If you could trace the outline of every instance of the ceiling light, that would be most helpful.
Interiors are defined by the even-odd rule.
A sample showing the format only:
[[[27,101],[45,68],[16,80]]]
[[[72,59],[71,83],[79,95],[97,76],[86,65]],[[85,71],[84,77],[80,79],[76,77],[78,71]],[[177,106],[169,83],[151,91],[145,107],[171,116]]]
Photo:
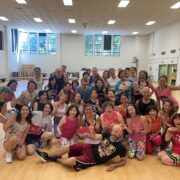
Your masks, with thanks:
[[[145,24],[146,25],[151,25],[155,23],[155,21],[150,21]]]
[[[72,0],[63,0],[64,5],[67,6],[72,6],[73,4]]]
[[[110,20],[109,19],[108,24],[115,24],[116,21],[114,20]]]
[[[169,8],[173,9],[179,9],[180,7],[180,2],[178,2]]]
[[[53,32],[49,29],[45,29],[45,32],[48,33]]]
[[[139,32],[132,32],[132,36],[133,35],[139,34]]]
[[[68,22],[71,23],[75,23],[75,19],[68,19]]]
[[[0,20],[5,21],[9,21],[6,17],[0,16]]]
[[[77,30],[72,30],[71,32],[75,34],[76,32],[77,34]]]
[[[127,7],[130,1],[128,0],[121,0],[118,5],[118,7],[122,7],[123,8]]]
[[[19,4],[26,4],[28,3],[24,0],[17,0],[15,1]]]
[[[34,21],[39,22],[43,22],[41,18],[34,18],[33,17]]]
[[[107,34],[109,32],[107,31],[102,31],[102,34]]]

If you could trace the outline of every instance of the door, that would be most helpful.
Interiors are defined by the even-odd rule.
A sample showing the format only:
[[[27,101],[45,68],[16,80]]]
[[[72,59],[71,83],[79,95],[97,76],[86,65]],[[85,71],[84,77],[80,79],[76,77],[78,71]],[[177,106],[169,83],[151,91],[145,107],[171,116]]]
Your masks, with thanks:
[[[167,68],[169,66],[165,65],[159,65],[159,78],[164,75],[168,76],[166,75],[168,75]]]
[[[174,70],[177,70],[177,64],[169,64],[168,67],[168,75],[167,73],[168,80],[168,84],[171,85],[172,72],[173,74]]]

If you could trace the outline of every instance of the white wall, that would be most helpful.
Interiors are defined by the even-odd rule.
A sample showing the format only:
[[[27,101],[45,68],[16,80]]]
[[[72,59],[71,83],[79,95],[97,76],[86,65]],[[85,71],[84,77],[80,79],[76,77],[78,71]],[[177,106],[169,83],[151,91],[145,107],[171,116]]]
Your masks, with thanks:
[[[178,68],[177,75],[178,75],[177,80],[177,84],[180,84],[180,21],[178,22],[177,22],[164,28],[158,30],[151,34],[150,35],[149,39],[148,56],[148,63],[147,61],[148,67],[147,66],[148,70],[151,66],[152,68],[152,72],[151,72],[154,76],[154,78],[157,82],[158,78],[159,64],[178,64]],[[175,48],[176,52],[177,53],[171,54],[171,50],[174,50]],[[161,52],[164,51],[167,53],[165,55],[161,55]]]
[[[4,32],[3,33],[3,50],[0,50],[0,75],[5,76],[7,76],[7,52],[6,41],[7,43],[6,36],[6,27],[2,25],[0,25],[0,31]]]
[[[87,68],[96,67],[99,69],[108,69],[111,67],[115,68],[115,69],[128,67],[134,65],[133,63],[132,65],[133,57],[137,57],[140,61],[141,63],[141,67],[145,68],[146,67],[148,40],[148,36],[122,36],[121,45],[121,55],[120,57],[90,56],[85,56],[84,54],[85,50],[85,39],[84,35],[69,35],[63,34],[60,39],[61,43],[61,50],[60,48],[61,60],[62,64],[66,64],[68,68],[68,71],[80,71],[83,67]]]
[[[136,65],[131,61],[133,61],[133,57],[137,57],[139,60],[139,69],[146,69],[146,65],[148,53],[147,54],[149,36],[122,36],[121,45],[121,57],[108,57],[102,56],[98,57],[94,56],[84,56],[85,41],[85,37],[86,36],[82,35],[62,34],[57,36],[57,55],[21,55],[19,58],[16,53],[12,53],[11,40],[11,30],[12,29],[8,28],[8,71],[10,75],[12,71],[13,72],[20,71],[21,64],[33,64],[37,66],[41,67],[42,71],[49,74],[62,64],[67,65],[69,71],[75,72],[79,72],[83,67],[90,68],[94,66],[100,69],[108,69],[111,67],[115,68],[115,69],[128,67]]]
[[[53,72],[54,72],[55,69],[61,65],[60,60],[60,37],[61,36],[57,35],[57,53],[54,55],[38,55],[22,54],[18,57],[17,53],[13,53],[12,51],[11,36],[11,28],[8,28],[8,71],[10,76],[12,72],[19,72],[21,68],[21,64],[32,64],[35,66],[41,67],[43,73],[45,73],[49,74]]]

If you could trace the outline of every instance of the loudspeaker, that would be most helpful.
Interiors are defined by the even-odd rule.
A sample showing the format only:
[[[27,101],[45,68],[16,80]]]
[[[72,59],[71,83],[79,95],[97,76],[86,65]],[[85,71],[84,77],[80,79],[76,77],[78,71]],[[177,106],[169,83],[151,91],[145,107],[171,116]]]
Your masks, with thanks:
[[[104,35],[104,50],[111,50],[111,35]]]
[[[3,33],[4,32],[0,31],[0,50],[3,50]]]

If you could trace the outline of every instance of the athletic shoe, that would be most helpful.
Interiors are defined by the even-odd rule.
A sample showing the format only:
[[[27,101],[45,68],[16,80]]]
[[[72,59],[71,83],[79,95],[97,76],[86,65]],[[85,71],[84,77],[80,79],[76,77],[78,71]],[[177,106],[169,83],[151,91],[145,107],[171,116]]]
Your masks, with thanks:
[[[56,162],[58,158],[61,158],[61,156],[57,156],[49,157],[47,153],[46,152],[42,152],[38,150],[36,150],[36,154],[42,161],[43,162],[50,162],[48,161]]]
[[[6,152],[6,156],[5,159],[6,163],[11,163],[12,161],[12,153]]]
[[[44,163],[49,161],[49,157],[47,153],[39,151],[40,150],[36,150],[36,156],[40,158],[42,161],[43,163],[44,161]]]

